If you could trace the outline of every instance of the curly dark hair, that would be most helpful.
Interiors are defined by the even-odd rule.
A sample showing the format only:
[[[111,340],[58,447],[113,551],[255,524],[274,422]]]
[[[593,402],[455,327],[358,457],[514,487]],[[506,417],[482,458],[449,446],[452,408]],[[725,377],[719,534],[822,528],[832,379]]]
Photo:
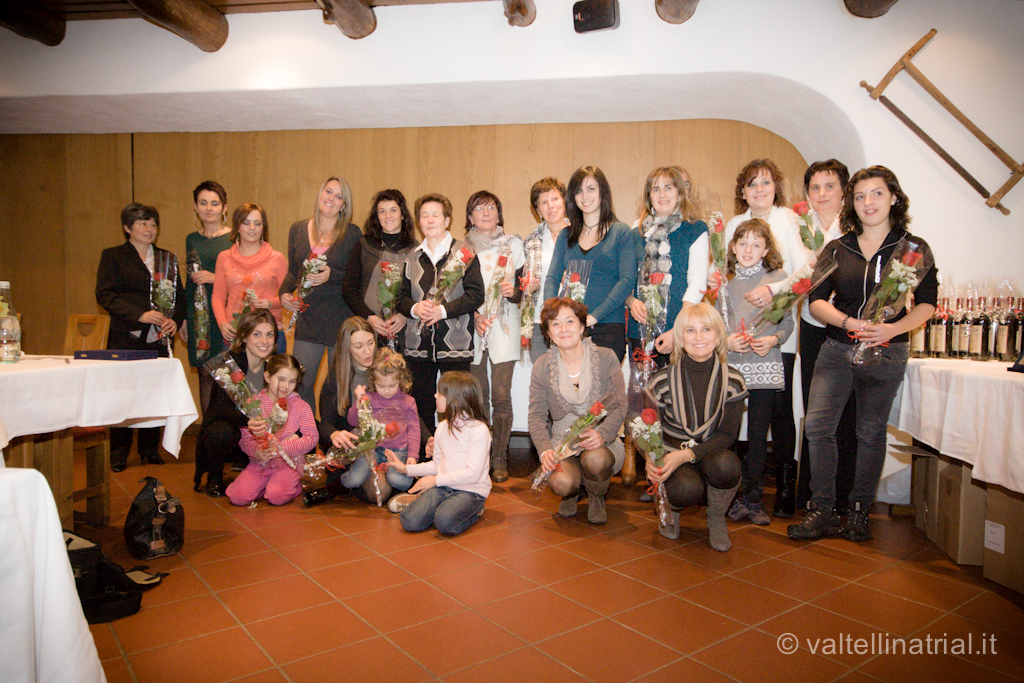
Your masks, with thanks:
[[[909,230],[909,226],[912,219],[909,213],[909,199],[900,186],[897,178],[891,170],[883,166],[876,165],[861,170],[854,174],[844,189],[844,204],[841,216],[841,226],[844,232],[853,232],[859,236],[863,231],[859,218],[856,213],[854,202],[856,185],[865,180],[873,178],[880,178],[884,180],[888,190],[897,199],[890,209],[889,218],[890,230]]]
[[[751,219],[741,223],[736,229],[727,251],[727,273],[734,274],[738,260],[732,249],[741,237],[751,233],[756,237],[763,239],[766,245],[766,251],[762,259],[766,272],[773,272],[783,267],[783,261],[777,244],[774,238],[769,225],[761,219]]]
[[[816,173],[832,173],[836,175],[840,182],[840,186],[844,188],[849,180],[849,171],[845,164],[833,158],[823,161],[817,161],[811,164],[804,173],[804,191],[809,193],[809,188],[811,180]]]
[[[544,302],[541,312],[541,328],[543,337],[546,344],[550,347],[551,343],[548,327],[552,319],[554,319],[562,308],[569,308],[579,320],[583,329],[585,330],[588,313],[588,307],[584,304],[568,297],[553,297]]]
[[[734,201],[737,215],[743,213],[749,208],[743,194],[744,188],[763,171],[771,176],[775,184],[775,193],[774,206],[786,206],[785,194],[783,188],[783,175],[775,163],[768,159],[756,159],[748,163],[737,175]]]
[[[402,245],[414,243],[414,224],[412,216],[409,211],[404,195],[398,189],[385,189],[376,193],[371,202],[371,207],[364,222],[363,231],[366,236],[380,242],[383,229],[378,218],[378,207],[381,202],[392,201],[397,204],[402,215],[400,232]]]

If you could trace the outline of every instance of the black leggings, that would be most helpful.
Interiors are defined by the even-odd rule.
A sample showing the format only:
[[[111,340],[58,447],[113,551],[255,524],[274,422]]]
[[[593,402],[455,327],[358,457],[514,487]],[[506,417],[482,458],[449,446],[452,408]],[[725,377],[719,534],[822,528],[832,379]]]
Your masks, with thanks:
[[[677,468],[665,483],[666,490],[670,504],[675,511],[686,507],[699,504],[705,493],[705,487],[710,486],[717,489],[729,490],[739,483],[742,473],[742,467],[739,459],[732,451],[720,450],[705,457],[695,464],[685,464]]]

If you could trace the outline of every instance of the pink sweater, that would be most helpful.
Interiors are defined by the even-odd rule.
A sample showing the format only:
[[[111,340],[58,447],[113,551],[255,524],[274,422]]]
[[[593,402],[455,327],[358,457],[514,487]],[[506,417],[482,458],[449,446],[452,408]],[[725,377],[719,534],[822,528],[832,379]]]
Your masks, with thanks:
[[[477,420],[460,422],[458,431],[450,430],[448,420],[440,422],[434,435],[434,451],[432,460],[408,466],[407,474],[414,477],[436,475],[436,485],[476,493],[486,498],[491,490],[491,481],[488,473],[491,444],[491,433],[485,424]]]
[[[254,290],[258,299],[266,299],[270,301],[270,309],[276,320],[280,323],[282,310],[278,291],[288,270],[286,258],[265,241],[258,252],[252,256],[241,256],[237,243],[219,254],[217,259],[212,299],[211,303],[218,325],[231,320],[234,313],[240,313],[243,308],[242,301],[248,288]]]
[[[287,397],[288,407],[288,415],[286,423],[274,434],[283,446],[286,453],[294,458],[310,452],[318,442],[318,433],[312,411],[306,402],[293,392]],[[243,428],[241,432],[240,447],[254,462],[258,445],[248,428]],[[258,395],[261,402],[261,408],[263,416],[270,416],[274,403],[264,388]],[[300,432],[301,437],[297,439],[288,438]]]

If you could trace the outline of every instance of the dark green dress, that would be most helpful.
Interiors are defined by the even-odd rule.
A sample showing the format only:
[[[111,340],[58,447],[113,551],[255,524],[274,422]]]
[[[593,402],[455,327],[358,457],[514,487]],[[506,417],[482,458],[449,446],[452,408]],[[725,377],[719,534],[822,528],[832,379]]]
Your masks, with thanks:
[[[188,353],[190,365],[195,368],[203,364],[196,359],[194,312],[193,304],[196,288],[190,276],[187,265],[189,252],[194,249],[199,255],[203,270],[215,272],[218,255],[233,244],[229,233],[213,238],[206,238],[197,231],[189,234],[186,238],[184,258],[180,259],[184,280],[187,311],[186,320],[188,328]],[[210,348],[207,360],[219,354],[224,348],[223,340],[211,307],[210,312]],[[212,301],[213,283],[205,285],[208,301]]]

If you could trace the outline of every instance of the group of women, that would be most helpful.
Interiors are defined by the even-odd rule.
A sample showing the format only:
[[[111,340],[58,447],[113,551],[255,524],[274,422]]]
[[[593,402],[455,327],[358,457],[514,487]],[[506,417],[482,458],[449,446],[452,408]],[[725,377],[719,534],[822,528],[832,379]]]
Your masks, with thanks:
[[[642,399],[659,411],[668,452],[662,466],[646,465],[651,484],[664,483],[674,514],[662,533],[676,538],[680,510],[707,497],[710,544],[720,551],[729,548],[725,519],[743,470],[734,449],[747,393],[743,375],[728,364],[728,330],[716,308],[701,302],[709,277],[709,237],[692,177],[679,166],[656,168],[647,179],[637,222],[632,229],[616,219],[608,181],[600,168],[585,165],[572,175],[567,187],[549,176],[534,184],[530,202],[540,225],[524,240],[505,230],[501,199],[486,190],[473,194],[466,205],[465,238],[452,236],[452,202],[438,193],[418,198],[411,213],[401,192],[386,189],[375,196],[362,231],[352,224],[352,193],[346,181],[332,176],[319,190],[311,216],[290,226],[287,258],[266,243],[267,215],[257,203],[238,206],[227,229],[227,193],[212,180],[199,185],[194,193],[198,229],[185,243],[202,264],[189,272],[183,299],[190,303],[196,287],[205,287],[217,320],[204,341],[204,359],[217,355],[225,344],[256,386],[262,385],[262,362],[279,347],[282,307],[298,313],[293,352],[307,371],[298,394],[314,407],[314,381],[325,352],[330,368],[319,402],[321,447],[350,445],[354,428],[347,416],[379,344],[401,351],[409,367],[424,443],[437,424],[434,397],[439,373],[468,370],[480,383],[493,432],[490,468],[493,481],[508,479],[506,457],[512,421],[511,372],[526,348],[533,361],[528,425],[552,491],[562,498],[558,513],[572,517],[585,493],[590,523],[606,522],[604,496],[626,457],[620,434],[628,410],[621,366],[629,342],[631,357],[655,366]],[[826,250],[841,266],[815,291],[801,327],[813,511],[790,535],[803,538],[837,532],[860,540],[867,534],[866,509],[872,502],[884,451],[884,417],[906,360],[906,334],[935,304],[935,268],[923,279],[913,312],[879,324],[858,318],[869,290],[863,279],[879,269],[908,228],[907,201],[892,173],[881,167],[866,168],[847,183],[845,166],[834,160],[812,164],[805,177],[814,227],[826,237],[818,251],[804,245],[794,212],[785,207],[781,173],[769,159],[750,162],[736,178],[736,215],[725,229],[725,244],[740,225],[758,219],[769,229],[786,273],[794,273]],[[238,434],[245,420],[200,371],[204,419],[197,449],[196,488],[207,471],[207,494],[223,495],[223,466],[238,457]],[[781,470],[775,513],[791,517],[795,503],[795,433],[791,401],[797,334],[781,344],[785,380],[770,412],[774,451]],[[841,526],[834,513],[837,425],[852,393],[858,402],[856,474],[850,497],[852,522]],[[173,335],[181,321],[137,306],[129,311],[102,282],[117,279],[103,269],[116,255],[105,251],[96,295],[102,306],[139,334],[150,326]],[[140,277],[159,222],[155,214],[121,216],[132,262]],[[845,367],[838,359],[856,338],[882,346],[885,371]],[[597,400],[604,405],[605,419],[580,434],[570,455],[555,446]],[[306,504],[324,503],[340,491],[337,476],[325,488],[305,494]],[[769,284],[744,295],[750,306],[766,307],[775,292]],[[185,336],[192,365],[200,365],[194,316],[190,316]],[[650,312],[641,285],[654,286],[664,307]],[[303,264],[318,256],[327,263],[317,271],[304,272]],[[151,449],[140,442],[140,454],[154,462]],[[301,298],[293,294],[300,283],[309,291]]]

